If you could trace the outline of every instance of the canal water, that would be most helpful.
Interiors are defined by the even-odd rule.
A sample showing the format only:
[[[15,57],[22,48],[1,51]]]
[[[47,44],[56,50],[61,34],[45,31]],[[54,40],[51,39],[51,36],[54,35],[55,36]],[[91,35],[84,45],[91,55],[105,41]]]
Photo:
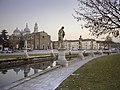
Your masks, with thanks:
[[[50,61],[52,60],[49,61],[35,62],[31,64],[21,65],[23,66],[18,66],[18,65],[13,67],[9,67],[7,70],[7,68],[3,69],[0,69],[0,88],[1,88],[10,84],[11,84],[11,83],[24,78],[37,73],[41,71],[45,70],[52,67],[56,66],[56,61]]]

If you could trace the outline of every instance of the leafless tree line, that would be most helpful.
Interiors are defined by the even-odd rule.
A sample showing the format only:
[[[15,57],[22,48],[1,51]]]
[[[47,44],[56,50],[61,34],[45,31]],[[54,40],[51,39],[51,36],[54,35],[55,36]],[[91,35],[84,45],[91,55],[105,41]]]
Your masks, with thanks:
[[[97,36],[108,33],[110,34],[111,32],[115,37],[119,36],[120,24],[120,0],[78,0],[78,7],[79,8],[75,9],[76,15],[73,15],[73,17],[79,21],[84,20],[85,22],[85,24],[83,25],[85,28],[89,28],[89,29],[92,34],[93,35],[97,35]]]

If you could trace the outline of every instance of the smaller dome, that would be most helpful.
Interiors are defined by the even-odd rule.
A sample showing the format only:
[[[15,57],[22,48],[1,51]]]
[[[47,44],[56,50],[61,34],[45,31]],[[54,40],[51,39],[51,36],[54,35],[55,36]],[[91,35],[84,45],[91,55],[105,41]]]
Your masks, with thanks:
[[[20,33],[20,29],[19,31],[18,26],[14,31],[13,33]]]
[[[13,34],[17,35],[21,34],[20,29],[19,31],[18,26],[13,32]]]
[[[24,31],[26,32],[30,32],[30,29],[29,28],[25,28]]]
[[[25,26],[24,32],[30,32],[30,28],[29,30],[28,25],[26,22],[26,28]]]

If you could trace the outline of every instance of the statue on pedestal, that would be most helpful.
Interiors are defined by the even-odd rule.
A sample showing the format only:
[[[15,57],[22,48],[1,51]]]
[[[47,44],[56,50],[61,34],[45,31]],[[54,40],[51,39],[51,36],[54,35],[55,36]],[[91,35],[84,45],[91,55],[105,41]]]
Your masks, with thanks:
[[[79,41],[79,54],[78,55],[81,60],[85,59],[82,51],[82,36],[80,36]]]
[[[65,28],[62,26],[58,33],[58,41],[59,45],[58,43],[59,47],[60,48],[64,48],[63,41],[63,39],[65,35],[65,33],[63,29]]]
[[[63,27],[62,26],[58,33],[58,43],[59,47],[58,52],[59,50],[58,57],[57,64],[64,66],[68,66],[68,63],[65,57],[65,50],[63,42],[63,39],[65,35],[65,33],[63,29],[65,28]]]

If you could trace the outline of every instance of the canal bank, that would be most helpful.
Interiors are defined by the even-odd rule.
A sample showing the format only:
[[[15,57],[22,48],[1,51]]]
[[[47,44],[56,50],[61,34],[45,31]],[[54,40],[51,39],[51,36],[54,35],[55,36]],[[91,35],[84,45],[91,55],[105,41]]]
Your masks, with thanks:
[[[32,56],[25,58],[27,57],[24,57],[12,58],[0,59],[0,70],[6,68],[10,68],[15,66],[18,65],[18,66],[26,64],[30,64],[36,62],[49,61],[49,60],[53,61],[57,60],[58,56],[58,54],[57,54],[54,56],[51,54],[46,55],[48,54],[44,55]],[[75,58],[78,57],[78,54],[69,54],[71,55],[67,54],[66,57],[66,58],[70,60],[71,58]]]
[[[11,58],[1,60],[0,63],[0,88],[5,87],[3,86],[7,86],[12,83],[17,81],[21,81],[19,83],[21,83],[34,77],[36,77],[36,75],[40,75],[44,73],[52,70],[56,68],[57,66],[58,68],[58,65],[56,66],[57,55],[56,57],[54,57],[50,55],[45,55],[47,56],[37,56],[26,58],[13,58],[9,59]],[[66,55],[66,57],[68,61],[72,59],[71,58],[77,57],[77,54],[73,54],[69,55]],[[18,82],[16,83],[18,84]],[[16,85],[15,83],[14,85]]]
[[[13,66],[18,64],[19,65],[28,64],[36,62],[45,61],[47,61],[52,60],[52,61],[56,59],[57,58],[50,55],[45,55],[47,56],[34,56],[27,58],[22,57],[18,58],[10,58],[4,59],[0,59],[0,69],[7,68],[12,66],[13,68]]]
[[[33,63],[19,64],[20,63],[12,65],[7,67],[6,65],[5,68],[0,69],[0,88],[4,87],[5,86],[9,85],[14,82],[18,81],[22,81],[23,82],[24,80],[28,80],[28,78],[33,78],[35,74],[36,77],[36,73],[38,75],[37,73],[41,73],[40,74],[44,72],[48,71],[54,68],[55,66],[56,68],[56,61],[50,60],[46,60],[42,61],[38,61]]]
[[[53,90],[58,87],[59,84],[61,83],[70,75],[80,67],[94,58],[99,57],[101,56],[96,56],[94,57],[87,57],[83,60],[76,59],[76,60],[69,61],[69,66],[67,67],[60,67],[53,70],[49,72],[46,72],[46,73],[34,78],[24,82],[24,83],[19,84],[14,86],[15,85],[11,86],[5,87],[2,89],[7,90],[7,89],[14,90]]]

